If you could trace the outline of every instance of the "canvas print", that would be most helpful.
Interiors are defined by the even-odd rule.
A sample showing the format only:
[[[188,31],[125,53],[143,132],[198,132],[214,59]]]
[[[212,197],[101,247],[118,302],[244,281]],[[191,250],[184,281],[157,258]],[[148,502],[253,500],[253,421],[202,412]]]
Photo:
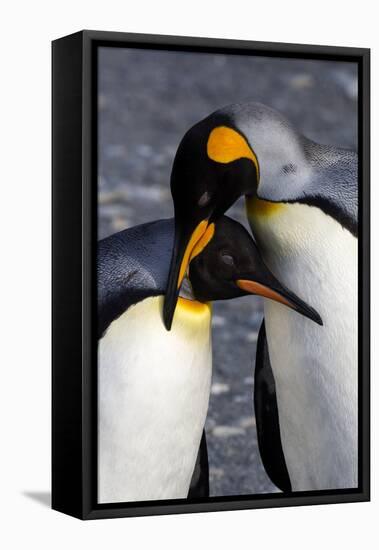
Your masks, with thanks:
[[[103,46],[98,48],[97,116],[98,120],[97,213],[98,222],[97,271],[97,504],[108,504],[222,497],[356,489],[359,483],[358,438],[358,177],[357,146],[358,64],[350,62]]]

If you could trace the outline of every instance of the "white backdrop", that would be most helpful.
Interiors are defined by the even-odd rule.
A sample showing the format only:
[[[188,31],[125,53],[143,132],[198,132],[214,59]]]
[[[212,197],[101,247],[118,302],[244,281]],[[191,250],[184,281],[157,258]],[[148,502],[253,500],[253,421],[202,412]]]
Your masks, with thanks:
[[[123,31],[368,47],[372,48],[373,98],[378,97],[378,42],[377,19],[372,0],[336,2],[320,0],[316,3],[290,0],[281,3],[270,0],[261,3],[241,0],[191,3],[163,0],[148,3],[108,0],[49,2],[36,0],[3,4],[2,10],[0,112],[1,158],[1,270],[1,331],[2,337],[0,395],[0,498],[1,516],[0,543],[3,548],[103,548],[135,546],[139,548],[227,548],[245,545],[249,548],[330,548],[334,544],[342,548],[352,549],[378,539],[377,526],[379,507],[377,499],[378,439],[375,434],[378,416],[378,399],[376,395],[376,346],[373,340],[373,502],[316,507],[111,520],[84,523],[50,510],[46,504],[50,481],[50,126],[50,40],[84,28]],[[378,115],[373,104],[373,209],[373,242],[378,229],[375,151],[378,147]],[[373,282],[378,278],[378,260],[373,256]],[[378,323],[378,308],[373,309],[373,335]],[[373,301],[377,304],[378,293],[376,283],[372,291]]]

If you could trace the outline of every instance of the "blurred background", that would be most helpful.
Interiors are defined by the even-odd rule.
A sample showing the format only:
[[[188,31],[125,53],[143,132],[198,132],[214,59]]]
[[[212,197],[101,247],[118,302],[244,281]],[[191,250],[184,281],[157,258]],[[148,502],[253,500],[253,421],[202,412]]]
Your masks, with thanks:
[[[98,92],[99,125],[98,186],[99,239],[134,225],[174,215],[169,185],[171,168],[176,149],[184,133],[194,124],[215,110],[230,103],[258,100],[280,111],[307,137],[321,143],[357,149],[357,67],[354,63],[308,60],[113,48],[99,49]],[[253,404],[253,379],[256,342],[262,315],[262,304],[258,296],[215,303],[213,311],[213,376],[209,410],[206,426],[210,468],[211,496],[250,494],[275,491],[262,466],[257,445]],[[243,203],[241,199],[228,213],[246,226]]]

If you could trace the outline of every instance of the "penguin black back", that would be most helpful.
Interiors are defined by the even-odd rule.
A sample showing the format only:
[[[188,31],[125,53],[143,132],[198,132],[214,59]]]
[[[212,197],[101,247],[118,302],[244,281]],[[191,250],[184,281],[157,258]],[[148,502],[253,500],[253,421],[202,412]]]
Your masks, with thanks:
[[[315,206],[336,220],[356,237],[358,236],[358,158],[356,152],[331,146],[321,145],[304,138],[302,140],[304,151],[310,165],[314,168],[312,180],[308,184],[305,197],[299,196],[295,199],[287,201],[307,204],[311,206]]]
[[[174,219],[163,219],[129,228],[106,238],[98,242],[97,257],[98,325],[98,339],[102,336],[112,321],[116,319],[131,306],[150,296],[164,295],[166,285],[171,255],[174,232]]]

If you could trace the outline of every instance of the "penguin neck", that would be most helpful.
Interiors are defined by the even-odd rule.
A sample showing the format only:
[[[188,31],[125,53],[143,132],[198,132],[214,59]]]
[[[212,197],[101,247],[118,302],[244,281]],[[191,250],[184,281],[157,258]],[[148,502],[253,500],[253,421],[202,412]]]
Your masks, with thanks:
[[[287,173],[284,180],[282,174],[269,174],[263,182],[262,177],[256,193],[247,198],[247,207],[252,216],[259,215],[268,216],[278,211],[285,204],[303,204],[317,208],[337,221],[356,238],[358,234],[358,162],[357,155],[354,151],[317,144],[303,137],[298,141],[301,145],[302,156],[304,163],[301,169],[297,168],[294,173]]]
[[[357,283],[358,261],[357,239],[330,216],[326,215],[318,208],[302,204],[268,203],[253,199],[254,205],[253,209],[248,206],[249,221],[265,262],[279,280],[317,310],[323,319],[324,327],[319,328],[310,321],[289,310],[291,318],[297,319],[316,330],[323,338],[330,332],[325,325],[329,319],[334,319],[333,324],[357,323]],[[342,332],[339,337],[343,339],[349,337]]]
[[[179,296],[178,301],[177,307],[182,315],[187,315],[195,319],[200,320],[201,316],[210,314],[212,310],[212,306],[211,302],[202,302],[195,300],[190,299]]]
[[[207,314],[212,312],[212,306],[211,302],[201,302],[197,300],[193,292],[191,283],[187,275],[186,275],[183,280],[180,290],[178,301],[176,309],[178,309],[181,313],[181,315],[186,315],[195,319],[201,320],[201,315]]]

